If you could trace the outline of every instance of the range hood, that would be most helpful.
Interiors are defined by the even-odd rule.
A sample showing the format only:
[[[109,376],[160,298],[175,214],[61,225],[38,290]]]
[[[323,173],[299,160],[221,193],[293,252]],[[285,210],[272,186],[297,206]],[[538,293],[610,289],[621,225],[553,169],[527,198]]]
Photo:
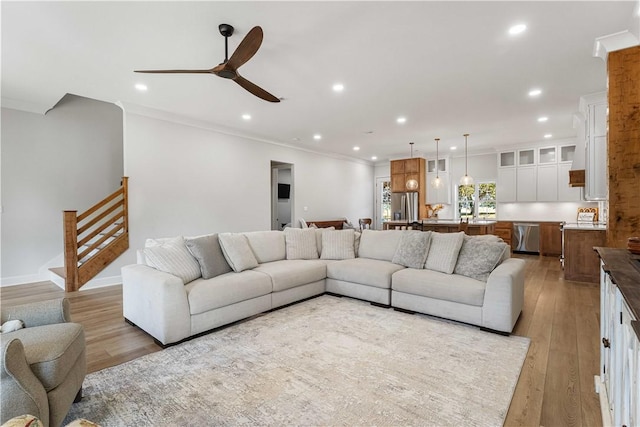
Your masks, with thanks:
[[[569,187],[585,187],[585,148],[586,126],[585,116],[580,112],[573,113],[573,126],[577,131],[577,136],[575,141],[576,147],[571,168],[569,171]],[[583,100],[581,99],[580,109],[583,110]]]

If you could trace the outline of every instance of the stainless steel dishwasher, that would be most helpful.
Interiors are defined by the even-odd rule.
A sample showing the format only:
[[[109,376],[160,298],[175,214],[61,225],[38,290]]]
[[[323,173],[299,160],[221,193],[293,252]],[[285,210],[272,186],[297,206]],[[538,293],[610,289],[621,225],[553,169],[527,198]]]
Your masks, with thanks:
[[[513,237],[514,241],[513,250],[515,252],[539,254],[540,250],[540,241],[539,224],[535,223],[513,223]]]

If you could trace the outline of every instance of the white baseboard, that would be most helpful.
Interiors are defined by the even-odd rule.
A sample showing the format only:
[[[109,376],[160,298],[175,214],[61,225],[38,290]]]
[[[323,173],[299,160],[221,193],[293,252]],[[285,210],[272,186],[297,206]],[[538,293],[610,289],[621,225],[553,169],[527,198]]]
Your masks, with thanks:
[[[37,274],[28,275],[7,277],[0,278],[0,287],[14,286],[21,285],[29,283],[34,283],[49,280],[48,278],[44,278]]]
[[[0,287],[16,286],[30,284],[45,281],[51,281],[59,287],[64,290],[65,286],[64,279],[63,279],[51,272],[45,278],[37,274],[31,275],[19,276],[0,278]],[[80,290],[81,291],[122,284],[122,278],[119,274],[118,276],[113,276],[101,278],[93,279],[86,283]]]

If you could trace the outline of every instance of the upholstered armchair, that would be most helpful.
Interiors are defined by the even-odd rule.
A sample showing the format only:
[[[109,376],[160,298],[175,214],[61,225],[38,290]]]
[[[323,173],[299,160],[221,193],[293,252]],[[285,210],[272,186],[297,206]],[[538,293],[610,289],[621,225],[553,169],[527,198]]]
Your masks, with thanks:
[[[68,299],[59,299],[3,308],[0,317],[3,323],[9,320],[19,319],[24,322],[26,328],[11,332],[1,334],[1,371],[0,386],[2,390],[0,424],[18,415],[28,414],[38,417],[46,426],[57,427],[61,425],[73,402],[81,398],[82,385],[86,372],[85,338],[82,325],[70,322]]]

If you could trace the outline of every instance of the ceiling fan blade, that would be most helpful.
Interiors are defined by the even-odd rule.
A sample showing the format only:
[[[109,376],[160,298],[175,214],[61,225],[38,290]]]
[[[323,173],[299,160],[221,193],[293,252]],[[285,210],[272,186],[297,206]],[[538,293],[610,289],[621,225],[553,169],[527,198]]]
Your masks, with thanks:
[[[209,69],[205,70],[134,70],[134,72],[141,73],[213,73],[212,69]]]
[[[267,101],[272,102],[280,102],[280,99],[279,99],[265,90],[259,87],[253,83],[239,75],[233,80],[237,83],[242,87],[254,95]]]
[[[238,46],[226,64],[234,69],[236,69],[253,57],[261,45],[263,38],[263,32],[261,26],[256,26],[251,29]]]

